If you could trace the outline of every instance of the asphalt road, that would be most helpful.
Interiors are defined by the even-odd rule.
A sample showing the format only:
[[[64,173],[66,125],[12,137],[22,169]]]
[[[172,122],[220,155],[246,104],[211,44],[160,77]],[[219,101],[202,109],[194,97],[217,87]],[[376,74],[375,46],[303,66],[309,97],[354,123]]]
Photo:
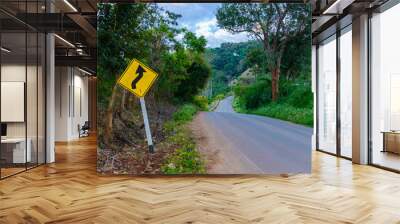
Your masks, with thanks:
[[[225,157],[220,159],[219,163],[233,163],[231,164],[219,164],[219,167],[210,173],[264,173],[269,174],[298,173],[311,172],[311,144],[312,128],[302,126],[279,120],[261,116],[235,113],[232,107],[232,97],[228,97],[221,101],[214,112],[205,112],[200,114],[199,118],[204,125],[202,125],[205,137],[211,139],[220,156]]]
[[[232,106],[233,96],[230,96],[226,98],[225,99],[220,101],[217,107],[214,111],[215,112],[220,112],[235,113],[235,112]]]

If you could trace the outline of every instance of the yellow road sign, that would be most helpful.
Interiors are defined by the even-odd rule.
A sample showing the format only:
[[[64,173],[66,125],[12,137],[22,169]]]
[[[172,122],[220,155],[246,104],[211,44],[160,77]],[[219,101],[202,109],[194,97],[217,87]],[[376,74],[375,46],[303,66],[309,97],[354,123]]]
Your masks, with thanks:
[[[129,91],[139,97],[144,97],[158,76],[158,74],[154,71],[136,59],[133,59],[118,80],[118,84]]]

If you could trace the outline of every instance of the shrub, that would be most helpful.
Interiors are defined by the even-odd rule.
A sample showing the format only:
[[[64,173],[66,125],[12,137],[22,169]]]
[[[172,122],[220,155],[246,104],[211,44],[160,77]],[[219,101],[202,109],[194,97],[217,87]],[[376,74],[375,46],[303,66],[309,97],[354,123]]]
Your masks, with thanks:
[[[235,97],[233,101],[232,106],[235,111],[239,113],[246,113],[248,112],[242,103],[241,103],[239,98],[237,97]]]
[[[208,109],[208,101],[207,97],[199,95],[197,95],[193,98],[193,102],[199,109],[203,111],[207,111]]]
[[[238,98],[239,104],[243,105],[245,109],[254,109],[260,107],[260,106],[268,103],[271,102],[271,92],[270,85],[268,85],[266,81],[261,81],[254,84],[246,86],[236,86],[234,89],[235,94]]]
[[[193,117],[197,111],[197,109],[195,105],[191,104],[184,104],[180,109],[173,114],[173,119],[176,123],[181,124],[191,121],[193,118]]]
[[[313,106],[313,94],[311,90],[310,86],[306,86],[303,85],[299,86],[295,86],[297,87],[293,89],[289,96],[286,102],[292,106],[299,108],[312,108]]]
[[[235,97],[233,104],[235,111],[242,113],[249,113],[272,117],[275,118],[309,126],[313,126],[313,95],[309,84],[301,80],[283,80],[280,84],[280,98],[275,102],[271,102],[271,85],[269,79],[262,79],[253,84],[245,86],[236,85],[234,89]]]
[[[218,100],[218,101],[224,99],[225,98],[225,94],[219,94],[213,97],[213,101]]]
[[[200,154],[193,148],[179,148],[168,158],[166,163],[161,167],[161,171],[165,174],[205,174],[205,167],[204,162],[201,158]]]
[[[313,126],[313,109],[311,108],[297,108],[290,105],[286,104],[271,103],[271,104],[261,107],[255,110],[251,111],[251,113],[259,115],[267,116],[284,120],[299,124],[302,124],[308,126]]]
[[[177,87],[177,92],[176,90],[175,96],[179,98],[184,101],[189,101],[204,88],[211,74],[211,69],[204,59],[200,57],[194,57],[195,61],[188,67],[186,71],[188,75],[182,80]]]
[[[195,143],[191,137],[190,138],[190,133],[187,128],[184,124],[192,120],[194,115],[197,111],[197,107],[192,104],[185,104],[177,111],[173,115],[173,120],[164,123],[164,130],[167,134],[166,142],[167,142],[177,149],[162,163],[161,171],[165,174],[194,174],[205,173],[205,165],[202,159],[200,153],[196,149]]]

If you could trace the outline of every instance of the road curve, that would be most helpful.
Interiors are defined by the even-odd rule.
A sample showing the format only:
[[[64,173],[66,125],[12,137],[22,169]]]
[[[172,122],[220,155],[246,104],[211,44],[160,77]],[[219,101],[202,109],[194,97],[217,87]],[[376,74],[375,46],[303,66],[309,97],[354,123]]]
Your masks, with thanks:
[[[311,144],[312,128],[302,126],[279,120],[261,116],[235,113],[232,107],[232,97],[227,97],[219,103],[219,105],[214,112],[202,112],[196,118],[193,126],[197,135],[202,135],[197,141],[201,141],[199,150],[208,155],[213,162],[208,168],[208,173],[225,173],[229,174],[236,173],[241,174],[258,173],[271,174],[294,173],[307,173],[311,172]]]
[[[235,113],[235,112],[232,106],[233,98],[233,96],[229,96],[224,99],[220,101],[217,107],[214,111],[215,112],[220,112]]]

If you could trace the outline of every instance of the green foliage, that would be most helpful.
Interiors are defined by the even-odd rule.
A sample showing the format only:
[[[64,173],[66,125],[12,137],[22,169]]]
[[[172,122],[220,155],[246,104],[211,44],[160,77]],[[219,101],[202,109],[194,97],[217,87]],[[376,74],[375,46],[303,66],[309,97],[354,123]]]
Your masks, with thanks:
[[[173,115],[173,120],[165,123],[164,129],[168,136],[166,141],[171,144],[177,148],[174,153],[169,156],[161,167],[161,171],[165,174],[200,174],[205,173],[205,164],[198,151],[196,150],[195,143],[191,137],[189,132],[185,126],[186,123],[192,120],[197,111],[196,105],[189,104],[185,104],[177,111]]]
[[[213,100],[218,100],[219,101],[225,98],[225,94],[219,94],[215,96],[214,95]]]
[[[199,109],[203,111],[207,111],[208,109],[208,101],[207,97],[199,95],[198,95],[193,98],[193,102]]]
[[[240,102],[238,97],[235,97],[233,101],[232,105],[235,111],[239,113],[248,113],[248,111],[243,104],[243,102]]]
[[[211,73],[211,70],[207,63],[200,57],[196,56],[192,64],[188,67],[186,72],[191,75],[184,78],[186,79],[181,80],[180,84],[178,85],[177,90],[175,95],[180,99],[184,101],[189,101],[196,95],[204,88]]]
[[[121,123],[128,127],[135,127],[136,122],[132,116],[120,116],[128,110],[138,110],[137,103],[134,97],[117,86],[116,81],[130,61],[135,58],[143,62],[160,74],[159,78],[146,96],[150,113],[159,115],[154,126],[159,129],[161,125],[164,129],[157,131],[157,138],[162,140],[159,145],[169,146],[159,151],[167,153],[170,149],[177,149],[169,158],[168,164],[172,163],[176,166],[176,170],[172,171],[168,167],[163,170],[167,173],[175,172],[194,173],[201,173],[205,171],[199,155],[194,149],[194,144],[190,137],[190,134],[183,125],[192,119],[198,108],[192,104],[184,104],[172,115],[173,119],[165,123],[166,118],[170,117],[173,105],[181,105],[186,102],[191,102],[195,96],[199,94],[206,84],[211,73],[211,69],[204,57],[207,42],[205,38],[178,27],[177,19],[181,16],[167,11],[155,4],[99,4],[98,19],[98,90],[99,114],[106,115],[99,126],[99,142],[118,150],[123,147],[132,146],[132,142],[140,142],[142,138],[126,140],[120,136],[125,133],[119,129]],[[204,108],[204,99],[196,99],[196,103]],[[176,36],[183,36],[182,40]]]
[[[99,4],[97,42],[99,47],[98,50],[98,73],[97,71],[99,94],[99,101],[100,105],[108,102],[108,98],[111,94],[112,87],[117,79],[117,75],[122,72],[128,62],[128,58],[135,56],[139,57],[147,54],[143,49],[144,42],[142,40],[145,35],[145,24],[141,22],[144,21],[148,12],[154,9],[142,4],[117,5],[111,4]],[[130,42],[125,42],[129,38]],[[128,15],[136,15],[133,17]],[[135,29],[130,28],[135,26]]]
[[[188,49],[189,49],[194,52],[203,53],[205,52],[205,48],[207,43],[207,41],[203,36],[197,37],[196,36],[194,33],[190,32],[186,32],[184,36],[184,42]]]
[[[305,84],[307,85],[304,85],[296,86],[287,98],[287,100],[286,102],[290,105],[297,108],[313,108],[313,94],[309,85]]]
[[[248,4],[226,3],[217,11],[217,20],[220,27],[232,33],[239,33],[246,32],[258,40],[245,53],[244,67],[251,68],[255,78],[244,82],[240,82],[234,87],[235,99],[233,105],[236,111],[247,113],[255,113],[308,125],[313,121],[312,111],[313,97],[311,92],[310,81],[311,36],[310,31],[311,19],[309,6],[282,3],[276,4]],[[255,23],[260,29],[253,29]]]
[[[183,124],[192,120],[194,115],[196,114],[197,110],[196,106],[192,104],[185,104],[177,111],[173,114],[173,120],[178,124]]]
[[[226,76],[224,71],[217,70],[213,69],[212,72],[212,76],[209,81],[207,88],[207,91],[209,98],[213,98],[215,96],[219,94],[224,94],[230,91],[230,89],[229,85],[230,79]]]
[[[311,49],[310,39],[311,34],[309,33],[304,34],[306,35],[302,35],[295,39],[289,41],[282,56],[285,59],[282,61],[281,70],[283,75],[286,80],[290,80],[303,79],[309,80],[311,72],[311,54],[312,50]]]
[[[297,72],[291,73],[291,69],[296,69],[298,62],[296,56],[291,56],[291,51],[298,51],[293,45],[300,46],[304,44],[310,45],[311,39],[310,29],[311,23],[311,12],[310,7],[304,4],[290,4],[282,3],[260,4],[251,4],[225,3],[218,10],[216,15],[219,27],[220,27],[232,33],[241,33],[245,32],[252,36],[262,44],[264,51],[257,49],[249,53],[248,59],[251,63],[255,63],[261,71],[269,72],[271,74],[272,86],[271,90],[272,94],[272,100],[276,101],[279,95],[281,64],[285,62],[286,57],[291,58],[293,63],[286,64],[284,72],[287,74],[298,74]],[[286,49],[288,44],[292,45],[288,50]],[[285,51],[290,53],[284,56]]]
[[[281,58],[281,53],[284,49],[287,42],[293,39],[299,38],[299,34],[306,32],[311,24],[311,11],[308,5],[302,4],[290,4],[282,3],[260,4],[225,3],[218,9],[216,17],[220,27],[232,33],[241,33],[246,32],[261,42],[269,53],[264,55],[268,58],[267,62],[271,65],[276,65],[277,59]],[[258,29],[253,28],[257,23]]]
[[[307,89],[310,74],[309,45],[310,41],[309,36],[295,35],[296,21],[306,15],[300,4],[289,6],[288,15],[296,20],[284,19],[286,35],[276,35],[279,41],[284,40],[285,49],[272,49],[270,56],[265,53],[265,43],[271,43],[273,39],[260,40],[255,36],[257,40],[243,43],[223,43],[220,48],[206,49],[206,39],[178,26],[177,19],[181,16],[162,9],[155,4],[99,4],[98,19],[98,98],[100,115],[107,114],[104,124],[113,124],[122,123],[132,127],[135,122],[131,116],[118,117],[122,112],[138,107],[132,97],[121,94],[121,90],[115,87],[116,81],[131,59],[136,58],[145,63],[161,75],[147,96],[149,108],[157,109],[157,113],[164,112],[168,118],[171,112],[163,107],[160,103],[183,105],[173,115],[173,120],[164,123],[161,117],[160,126],[164,128],[162,134],[175,150],[162,167],[163,173],[204,173],[205,169],[200,155],[195,149],[195,145],[185,127],[186,123],[192,120],[198,109],[207,109],[207,98],[198,96],[206,85],[212,91],[207,91],[209,98],[218,100],[231,90],[230,83],[248,68],[256,70],[258,76],[269,77],[248,86],[236,86],[235,91],[235,107],[246,112],[255,112],[284,119],[294,119],[308,124],[312,95]],[[256,31],[261,29],[254,29],[254,24],[266,25],[267,20],[277,16],[274,12],[276,5],[270,4],[224,4],[217,14],[218,24],[230,32],[239,32],[237,25]],[[271,86],[268,68],[268,63],[276,61],[277,52],[283,52],[281,87],[281,101],[271,105]],[[111,133],[112,128],[106,129],[99,124],[99,134],[108,131],[107,138],[114,141],[120,132]],[[118,140],[118,147],[132,144],[128,141]],[[251,6],[262,11],[251,11]],[[252,21],[248,18],[262,19]],[[263,110],[269,106],[271,110]],[[300,83],[307,83],[303,87]],[[183,36],[182,40],[176,37]],[[286,105],[286,109],[280,107]],[[283,4],[278,7],[287,6]]]
[[[174,134],[183,125],[191,121],[196,113],[198,111],[196,106],[192,104],[188,103],[181,106],[177,111],[172,114],[172,120],[170,120],[164,123],[164,132],[168,134]]]
[[[99,4],[98,23],[98,87],[100,107],[105,107],[109,101],[116,81],[131,59],[136,58],[150,66],[161,75],[151,91],[156,99],[178,103],[185,101],[189,101],[203,89],[210,75],[211,71],[204,58],[204,54],[207,41],[203,36],[197,36],[193,33],[185,29],[178,28],[177,20],[181,16],[167,11],[154,4],[142,4]],[[182,41],[176,38],[179,34],[183,34]]]
[[[250,109],[254,109],[260,107],[260,106],[268,103],[271,102],[271,93],[269,85],[267,81],[259,81],[255,83],[256,84],[245,86],[237,85],[234,89],[235,96],[237,97],[240,105],[243,105],[246,110]]]
[[[249,111],[250,113],[260,115],[276,118],[283,120],[289,121],[294,123],[301,124],[312,127],[313,125],[313,109],[311,108],[297,108],[291,105],[279,103],[272,103],[265,106],[259,108],[255,110]]]
[[[213,93],[209,97],[211,98],[219,94],[225,94],[231,90],[229,86],[230,82],[237,77],[248,68],[254,66],[251,64],[246,62],[246,56],[249,50],[254,48],[257,46],[262,47],[255,41],[247,41],[249,42],[235,43],[222,43],[220,47],[214,48],[210,48],[206,50],[206,57],[211,65],[212,71],[212,76],[208,84],[208,93]]]
[[[255,72],[259,73],[263,73],[268,72],[267,63],[267,58],[265,54],[265,50],[263,49],[262,45],[259,44],[250,49],[249,50],[246,55],[246,58],[245,63],[248,67],[252,67]]]
[[[187,72],[187,68],[190,64],[189,56],[187,52],[186,52],[184,48],[179,46],[173,53],[168,52],[164,53],[161,57],[161,63],[160,67],[161,73],[160,77],[156,84],[155,94],[156,94],[158,98],[163,98],[167,100],[171,100],[175,99],[176,93],[178,90],[178,85],[190,75]]]
[[[175,151],[173,155],[169,157],[165,165],[161,166],[161,171],[165,174],[202,174],[206,173],[205,168],[204,162],[201,158],[200,154],[192,148],[180,148]]]
[[[257,46],[257,42],[253,41],[247,41],[249,42],[235,43],[222,43],[220,47],[211,49],[209,49],[210,54],[213,54],[212,60],[210,62],[213,68],[220,71],[224,71],[224,74],[230,79],[235,77],[239,75],[247,68],[244,62],[244,60],[249,49],[253,48],[253,47]]]
[[[235,87],[235,98],[233,104],[234,109],[238,112],[243,113],[248,113],[272,117],[292,122],[309,126],[313,126],[313,93],[312,95],[310,84],[306,82],[302,82],[301,79],[293,82],[283,82],[281,96],[280,100],[276,102],[271,102],[271,95],[266,83],[267,81],[259,81],[251,85],[245,86],[241,86],[239,85]]]

